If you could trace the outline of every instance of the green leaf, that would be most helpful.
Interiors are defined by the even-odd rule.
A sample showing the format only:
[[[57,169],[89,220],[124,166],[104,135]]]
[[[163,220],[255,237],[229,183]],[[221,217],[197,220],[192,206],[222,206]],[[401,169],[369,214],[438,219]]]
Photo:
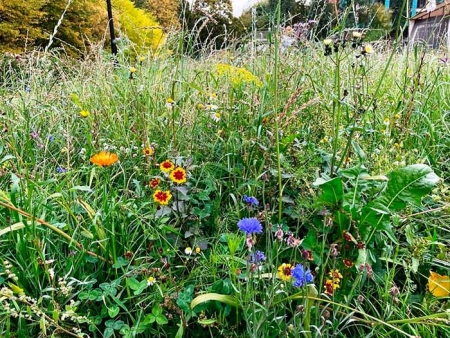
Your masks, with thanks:
[[[109,314],[110,318],[112,318],[116,317],[119,312],[120,309],[119,308],[117,305],[113,305],[112,307],[108,308],[108,316]]]
[[[360,160],[364,160],[366,156],[365,152],[363,150],[360,145],[356,141],[352,140],[351,143],[353,148],[357,154]]]
[[[163,311],[162,312],[162,308],[158,305],[160,304],[155,305],[152,309],[152,314],[155,316],[161,315]]]
[[[340,177],[335,178],[330,180],[324,183],[320,183],[319,186],[322,192],[318,199],[318,204],[326,206],[334,206],[338,204],[342,201],[344,195],[343,190],[342,181]]]
[[[142,293],[147,287],[147,282],[148,281],[144,280],[139,283],[139,287],[134,291],[134,295],[138,295]]]
[[[178,323],[179,328],[176,333],[175,338],[182,338],[184,333],[184,325],[182,320],[179,325]]]
[[[156,317],[156,321],[158,325],[163,325],[168,324],[168,319],[164,316],[166,315],[161,314]]]
[[[103,336],[105,337],[103,338],[108,338],[112,336],[113,336],[114,332],[114,331],[111,327],[107,327],[104,332]]]
[[[116,261],[112,266],[112,267],[117,269],[128,265],[129,263],[129,261],[122,257],[118,257]]]
[[[216,320],[214,319],[205,319],[201,320],[196,321],[201,325],[211,325],[216,323]]]
[[[421,198],[430,192],[436,185],[440,179],[429,166],[422,164],[417,164],[415,165],[411,165],[404,168],[397,169],[388,174],[389,181],[386,189],[382,196],[377,199],[378,202],[387,206],[390,210],[397,211],[404,209],[408,203],[418,206],[421,202]]]
[[[238,302],[235,297],[234,297],[230,295],[225,295],[214,293],[207,293],[196,297],[191,303],[190,307],[193,309],[198,305],[208,301],[218,301],[223,303],[234,307],[238,307]]]
[[[361,223],[369,224],[379,229],[386,228],[386,219],[394,212],[400,211],[405,208],[407,204],[420,205],[422,197],[430,192],[436,185],[440,179],[427,165],[421,164],[417,164],[397,169],[388,174],[388,182],[386,188],[382,194],[363,208],[361,215]]]
[[[104,294],[106,295],[110,295],[115,296],[117,293],[117,289],[114,287],[109,283],[102,283],[99,285],[102,290],[104,290]]]
[[[0,230],[0,236],[1,236],[9,232],[19,230],[25,228],[25,224],[24,226],[23,222],[19,222]]]
[[[133,277],[127,279],[128,286],[133,290],[138,290],[140,287],[140,282],[136,279]]]

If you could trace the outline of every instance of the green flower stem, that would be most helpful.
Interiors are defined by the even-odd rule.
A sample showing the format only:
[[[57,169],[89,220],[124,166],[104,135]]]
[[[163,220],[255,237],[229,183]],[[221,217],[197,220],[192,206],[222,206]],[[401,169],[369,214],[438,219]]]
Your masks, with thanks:
[[[275,121],[275,140],[276,146],[277,164],[278,188],[279,192],[278,199],[278,220],[280,223],[282,218],[282,214],[283,200],[282,202],[283,190],[281,168],[280,144],[279,135],[279,125],[278,116],[276,116]],[[274,75],[273,79],[274,97],[274,108],[275,114],[278,114],[278,74],[279,52],[279,40],[277,34],[275,34],[275,38],[274,40],[275,44]],[[281,0],[279,0],[277,6],[277,27],[281,26],[280,25],[281,19]]]
[[[336,160],[338,146],[341,114],[341,105],[340,100],[341,94],[340,81],[341,83],[340,71],[341,73],[340,66],[340,58],[337,54],[335,64],[336,66],[334,74],[334,88],[336,92],[336,96],[333,100],[333,105],[332,109],[334,133],[333,138],[333,153],[331,161],[330,176],[333,177],[334,172],[334,168]],[[345,152],[342,156],[343,157],[345,156]]]

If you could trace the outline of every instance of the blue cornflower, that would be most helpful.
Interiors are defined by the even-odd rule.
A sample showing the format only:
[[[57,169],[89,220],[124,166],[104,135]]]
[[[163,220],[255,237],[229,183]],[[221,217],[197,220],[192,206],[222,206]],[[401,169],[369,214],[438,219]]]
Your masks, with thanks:
[[[56,172],[59,174],[67,172],[67,169],[61,166],[59,166],[56,168]]]
[[[245,195],[243,197],[243,201],[249,205],[250,206],[257,206],[259,205],[259,201],[254,197]]]
[[[48,138],[49,142],[52,142],[54,140],[54,136],[52,135],[47,135],[47,140]]]
[[[250,253],[250,263],[258,265],[262,262],[266,260],[266,256],[265,255],[262,251],[256,250],[255,253]]]
[[[299,287],[299,288],[305,285],[306,284],[312,283],[314,278],[309,268],[305,270],[304,266],[298,263],[292,271],[292,276],[295,280],[293,284],[295,287]]]
[[[255,233],[262,233],[262,226],[258,219],[254,218],[243,218],[238,222],[238,226],[240,230],[244,232],[248,235],[251,235]]]

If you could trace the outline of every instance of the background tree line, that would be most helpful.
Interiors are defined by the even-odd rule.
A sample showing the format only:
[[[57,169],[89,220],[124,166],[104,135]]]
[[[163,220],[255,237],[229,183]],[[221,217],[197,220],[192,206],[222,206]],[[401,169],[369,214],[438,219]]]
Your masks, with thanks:
[[[256,10],[248,9],[238,18],[233,17],[231,0],[123,0],[112,0],[117,36],[126,35],[136,48],[149,48],[156,49],[165,38],[165,33],[170,32],[183,31],[185,51],[194,51],[209,46],[215,49],[222,48],[238,37],[243,37],[253,29],[266,30],[276,21],[276,11],[278,0],[264,0],[252,7]],[[49,39],[63,12],[67,10],[52,42],[52,47],[64,49],[70,55],[77,56],[86,52],[94,45],[101,43],[108,44],[106,0],[0,0],[0,52],[13,52],[17,53],[37,47],[43,48],[49,43]],[[370,0],[361,0],[355,5],[350,1],[341,1],[331,5],[328,0],[312,0],[307,4],[302,0],[282,0],[281,5],[281,19],[285,26],[315,21],[315,37],[323,37],[340,25],[346,27],[375,28],[372,38],[378,38],[386,35],[391,28],[391,12],[385,10],[381,4],[374,3]],[[397,18],[402,16],[395,12]],[[346,17],[344,21],[337,18]]]

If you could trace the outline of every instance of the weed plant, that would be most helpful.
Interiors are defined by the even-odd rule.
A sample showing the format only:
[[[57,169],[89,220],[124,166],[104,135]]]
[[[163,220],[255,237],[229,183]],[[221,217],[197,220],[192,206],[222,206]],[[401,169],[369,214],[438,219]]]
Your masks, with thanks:
[[[449,333],[449,271],[448,179],[450,70],[438,54],[419,48],[390,50],[368,45],[360,35],[346,33],[279,53],[278,43],[252,55],[230,50],[194,60],[169,49],[131,59],[124,50],[115,63],[101,51],[83,62],[35,53],[2,62],[0,116],[0,335],[7,337],[53,336],[58,337],[280,337],[446,337]]]

